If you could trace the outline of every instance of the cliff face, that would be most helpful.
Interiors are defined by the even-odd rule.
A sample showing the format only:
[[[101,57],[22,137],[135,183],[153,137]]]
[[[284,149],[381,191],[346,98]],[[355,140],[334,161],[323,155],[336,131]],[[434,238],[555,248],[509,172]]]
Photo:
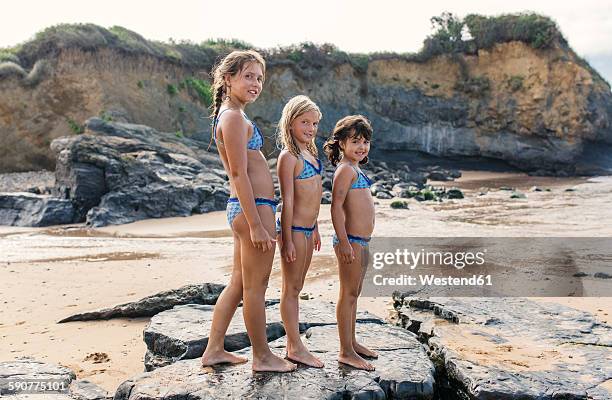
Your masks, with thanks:
[[[274,68],[268,76],[268,87],[259,101],[252,106],[264,120],[273,121],[280,112],[282,101],[290,93],[306,92],[321,105],[327,122],[332,122],[346,113],[361,112],[371,119],[375,130],[374,149],[378,152],[393,150],[417,150],[441,156],[482,156],[504,160],[522,169],[573,170],[574,162],[581,155],[585,142],[612,143],[612,95],[606,83],[591,74],[571,53],[559,48],[536,51],[520,41],[496,45],[488,51],[480,50],[477,55],[465,56],[458,62],[450,57],[441,56],[423,63],[394,59],[376,60],[370,63],[366,73],[360,76],[348,65],[340,65],[307,79],[300,78],[290,66]]]
[[[439,55],[424,61],[417,61],[398,55],[371,57],[364,65],[346,61],[313,61],[310,53],[304,52],[300,59],[288,58],[278,54],[267,54],[268,70],[262,97],[246,110],[271,139],[285,101],[296,94],[308,94],[321,108],[324,115],[319,135],[326,137],[337,119],[349,113],[361,113],[369,117],[375,129],[374,152],[416,150],[440,156],[479,156],[504,160],[522,169],[575,172],[575,165],[587,144],[612,144],[612,94],[609,86],[566,46],[555,44],[544,49],[534,49],[524,42],[510,41],[468,54]],[[210,137],[209,113],[201,96],[189,83],[190,79],[199,78],[212,67],[212,61],[195,64],[160,58],[144,53],[121,51],[111,47],[98,46],[95,50],[79,48],[60,48],[44,55],[46,67],[38,84],[28,84],[23,74],[0,73],[0,172],[46,168],[53,169],[55,163],[48,144],[56,137],[79,133],[84,120],[94,115],[110,120],[148,125],[156,129],[208,142]],[[274,152],[273,139],[268,140],[266,151]],[[36,60],[29,59],[29,68],[36,69]]]

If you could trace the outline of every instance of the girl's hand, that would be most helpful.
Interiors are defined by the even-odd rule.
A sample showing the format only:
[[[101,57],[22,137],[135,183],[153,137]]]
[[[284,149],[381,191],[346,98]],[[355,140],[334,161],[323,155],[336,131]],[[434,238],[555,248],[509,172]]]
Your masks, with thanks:
[[[315,229],[314,234],[313,232],[314,248],[316,251],[320,251],[321,245],[321,238],[318,229]]]
[[[284,243],[283,247],[281,251],[281,255],[284,257],[287,262],[294,262],[296,259],[296,250],[293,242],[292,241],[290,242]]]
[[[345,241],[341,241],[338,245],[339,249],[339,254],[341,259],[344,263],[348,264],[352,263],[355,259],[355,257],[354,252],[352,247],[348,241],[344,242]]]
[[[275,244],[275,239],[271,237],[266,229],[262,225],[258,225],[250,230],[250,234],[252,243],[255,248],[260,249],[265,252],[274,249]]]

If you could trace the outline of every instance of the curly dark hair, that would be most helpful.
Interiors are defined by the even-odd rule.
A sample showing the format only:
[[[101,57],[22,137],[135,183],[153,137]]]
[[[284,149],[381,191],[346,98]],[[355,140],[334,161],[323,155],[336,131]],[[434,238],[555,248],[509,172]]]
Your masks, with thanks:
[[[333,166],[337,166],[341,158],[341,153],[340,142],[350,138],[364,138],[370,142],[373,131],[370,121],[364,115],[351,115],[338,120],[330,137],[325,143],[323,147],[328,158]],[[359,164],[365,164],[369,161],[367,155]]]

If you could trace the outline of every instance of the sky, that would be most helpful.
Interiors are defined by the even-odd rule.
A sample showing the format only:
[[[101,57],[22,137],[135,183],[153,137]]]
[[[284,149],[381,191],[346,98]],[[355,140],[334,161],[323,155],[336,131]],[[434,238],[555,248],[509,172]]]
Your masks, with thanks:
[[[134,31],[149,39],[166,41],[170,38],[198,42],[211,38],[234,38],[243,40],[257,47],[272,47],[308,41],[318,43],[332,43],[343,50],[353,52],[393,51],[398,52],[417,52],[426,36],[432,32],[430,18],[447,10],[461,17],[471,13],[487,15],[531,11],[547,15],[555,20],[572,47],[580,56],[584,57],[611,83],[612,75],[612,0],[582,0],[578,2],[562,2],[558,0],[503,0],[430,0],[426,1],[390,0],[309,0],[305,1],[277,0],[264,1],[244,0],[207,1],[201,0],[148,1],[138,0],[56,0],[50,1],[30,0],[3,4],[3,17],[0,26],[0,47],[11,46],[27,40],[40,30],[59,23],[93,23],[105,27],[119,25]]]

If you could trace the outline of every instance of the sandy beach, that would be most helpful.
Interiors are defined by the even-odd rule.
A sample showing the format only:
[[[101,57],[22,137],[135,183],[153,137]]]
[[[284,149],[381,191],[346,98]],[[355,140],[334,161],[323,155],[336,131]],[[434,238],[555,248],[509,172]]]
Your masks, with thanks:
[[[231,268],[232,240],[224,211],[188,217],[140,221],[132,224],[93,229],[78,225],[43,228],[0,227],[0,360],[4,361],[24,357],[62,364],[73,369],[79,378],[86,378],[112,392],[124,380],[143,371],[143,360],[146,348],[141,336],[149,318],[56,324],[58,320],[70,315],[133,301],[158,292],[187,284],[205,282],[226,283]],[[612,237],[612,211],[609,206],[612,195],[612,177],[582,178],[533,177],[517,173],[463,171],[463,177],[453,182],[428,182],[434,185],[462,188],[466,199],[419,203],[410,198],[408,211],[390,208],[391,200],[377,200],[375,236],[421,236],[442,237],[469,236]],[[316,298],[335,301],[338,287],[335,259],[331,246],[332,227],[329,206],[322,206],[319,222],[323,243],[322,251],[315,254],[304,290]],[[611,323],[612,298],[539,298],[538,301],[556,302],[593,313],[602,323]],[[384,317],[390,305],[390,298],[361,298],[359,307]],[[267,297],[278,298],[280,294],[280,271],[277,251]],[[498,190],[502,186],[510,186],[527,194],[526,199],[510,199],[510,191]],[[523,353],[537,352],[537,344],[522,344]],[[522,360],[520,351],[511,358],[520,370]],[[466,350],[476,358],[481,350],[474,345]],[[508,355],[488,349],[489,359]],[[538,192],[529,190],[533,186],[551,189]],[[465,336],[456,340],[469,341]]]

